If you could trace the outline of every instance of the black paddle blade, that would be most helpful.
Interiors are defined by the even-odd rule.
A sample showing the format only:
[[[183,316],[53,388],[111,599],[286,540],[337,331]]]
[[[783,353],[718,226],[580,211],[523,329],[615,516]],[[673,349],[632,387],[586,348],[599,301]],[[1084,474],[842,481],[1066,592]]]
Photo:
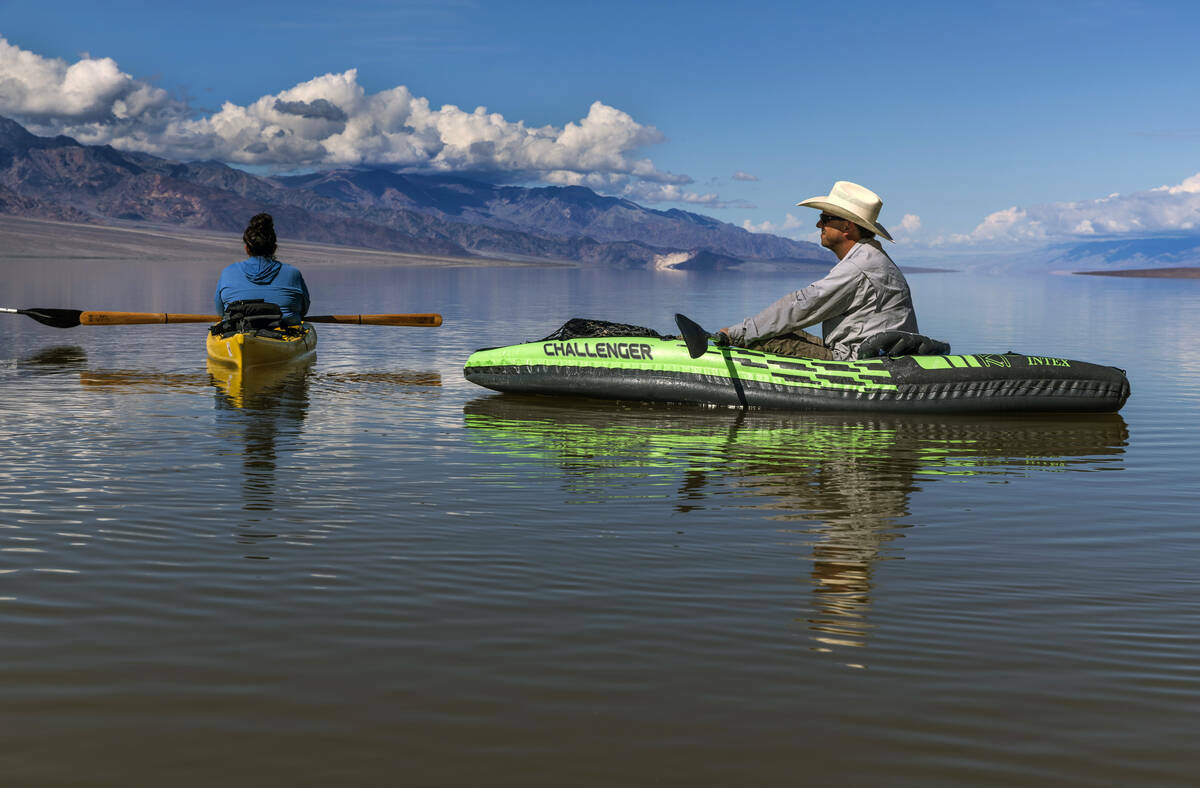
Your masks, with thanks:
[[[70,328],[79,326],[82,310],[50,308],[34,308],[32,309],[17,309],[18,313],[28,316],[37,321],[46,325],[58,328]]]
[[[709,335],[702,327],[682,314],[675,313],[675,321],[687,346],[690,358],[697,358],[701,356],[707,351]]]

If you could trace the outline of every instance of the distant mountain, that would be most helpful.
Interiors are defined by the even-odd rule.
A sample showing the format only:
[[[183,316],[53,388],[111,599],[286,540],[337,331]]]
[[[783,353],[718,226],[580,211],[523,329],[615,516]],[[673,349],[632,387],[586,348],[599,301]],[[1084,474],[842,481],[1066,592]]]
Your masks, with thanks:
[[[0,213],[81,222],[136,221],[240,233],[250,215],[264,210],[273,214],[282,235],[293,239],[421,254],[511,256],[574,261],[629,268],[724,269],[747,262],[830,263],[831,254],[816,245],[748,231],[708,217],[679,210],[657,211],[580,187],[526,188],[494,185],[451,176],[401,174],[380,170],[339,170],[292,177],[259,177],[216,162],[176,162],[149,155],[81,144],[68,137],[38,138],[13,120],[0,117]]]
[[[1053,266],[1071,271],[1099,271],[1200,266],[1200,234],[1187,234],[1153,237],[1110,239],[1084,242],[1056,247],[1052,261]]]
[[[741,260],[787,260],[809,262],[827,259],[828,254],[816,245],[748,231],[706,216],[679,210],[661,211],[651,210],[624,199],[603,196],[583,187],[520,188],[496,186],[449,176],[407,175],[381,171],[342,170],[280,179],[280,183],[363,208],[411,210],[450,221],[563,239],[587,238],[604,243],[632,242],[668,251],[701,250]]]

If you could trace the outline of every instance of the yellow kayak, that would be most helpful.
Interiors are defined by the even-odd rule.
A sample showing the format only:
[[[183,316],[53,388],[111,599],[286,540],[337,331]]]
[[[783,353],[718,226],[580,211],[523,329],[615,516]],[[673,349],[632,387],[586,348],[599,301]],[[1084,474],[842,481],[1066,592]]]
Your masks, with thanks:
[[[214,384],[225,397],[226,402],[236,408],[257,408],[278,406],[281,396],[288,392],[304,392],[306,381],[316,357],[312,353],[294,363],[263,366],[247,370],[207,359],[208,383]]]
[[[221,335],[209,333],[206,344],[208,358],[217,363],[243,369],[291,362],[311,357],[315,352],[317,341],[316,331],[310,323],[304,323],[299,326],[282,329],[263,329],[245,332],[233,332]]]

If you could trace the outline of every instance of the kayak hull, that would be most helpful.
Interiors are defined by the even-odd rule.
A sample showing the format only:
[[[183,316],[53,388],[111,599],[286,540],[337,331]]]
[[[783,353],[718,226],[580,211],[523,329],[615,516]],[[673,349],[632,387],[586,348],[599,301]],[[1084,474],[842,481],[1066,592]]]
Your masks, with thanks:
[[[215,363],[244,369],[284,364],[309,358],[316,352],[317,334],[312,325],[306,323],[299,326],[299,331],[283,332],[276,330],[264,330],[217,335],[210,333],[207,338],[206,347],[208,358]]]
[[[1008,412],[1117,412],[1131,393],[1125,373],[1117,368],[1066,359],[1009,353],[933,356],[908,356],[844,362],[788,357],[737,348],[709,348],[701,357],[692,360],[683,341],[633,337],[543,341],[481,350],[471,355],[463,369],[466,380],[497,391],[627,400],[673,402],[780,410],[904,413]]]

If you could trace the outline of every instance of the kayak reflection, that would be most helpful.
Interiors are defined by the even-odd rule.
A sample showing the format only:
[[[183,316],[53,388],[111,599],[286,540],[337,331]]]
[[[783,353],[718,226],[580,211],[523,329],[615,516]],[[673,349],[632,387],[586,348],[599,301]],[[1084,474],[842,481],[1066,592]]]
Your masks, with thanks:
[[[464,407],[466,429],[473,440],[495,455],[557,464],[566,490],[594,501],[628,496],[630,479],[657,472],[656,490],[674,489],[676,512],[757,509],[771,519],[789,523],[784,532],[795,534],[812,562],[813,614],[803,617],[819,649],[866,645],[876,563],[900,556],[896,541],[909,525],[911,495],[927,484],[984,476],[1019,477],[1052,472],[1120,470],[1129,431],[1118,414],[993,417],[782,413],[587,401],[565,406],[547,398],[506,394],[474,399]],[[668,487],[662,477],[677,479]]]
[[[314,361],[310,359],[294,363],[243,369],[208,361],[208,372],[216,392],[216,408],[218,416],[218,433],[231,446],[240,446],[242,463],[243,510],[253,513],[268,513],[275,509],[276,479],[279,456],[290,449],[300,436],[309,406],[309,383]],[[252,545],[278,536],[261,514],[248,516],[238,535],[240,543]]]
[[[334,402],[356,388],[438,387],[442,384],[438,372],[404,370],[314,372],[315,361],[311,356],[305,360],[244,370],[209,361],[208,372],[217,393],[218,434],[227,444],[240,447],[244,518],[236,534],[239,544],[257,548],[245,556],[254,559],[268,559],[272,555],[263,547],[275,540],[309,540],[314,534],[295,531],[294,523],[278,521],[274,515],[277,491],[300,489],[305,468],[288,458],[299,447],[314,387]],[[294,476],[290,481],[280,482],[280,475]]]

